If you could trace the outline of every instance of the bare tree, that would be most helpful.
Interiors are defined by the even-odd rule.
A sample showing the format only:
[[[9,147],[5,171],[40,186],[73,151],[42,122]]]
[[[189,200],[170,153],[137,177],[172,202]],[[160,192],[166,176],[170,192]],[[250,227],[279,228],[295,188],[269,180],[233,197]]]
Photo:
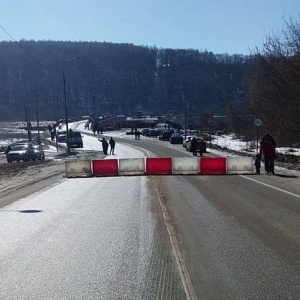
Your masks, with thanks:
[[[261,50],[256,49],[254,56],[257,60],[249,78],[249,88],[247,97],[256,116],[262,119],[266,130],[271,132],[276,136],[278,140],[285,143],[290,142],[298,142],[300,137],[300,62],[300,22],[291,20],[285,21],[283,29],[277,34],[268,35]]]

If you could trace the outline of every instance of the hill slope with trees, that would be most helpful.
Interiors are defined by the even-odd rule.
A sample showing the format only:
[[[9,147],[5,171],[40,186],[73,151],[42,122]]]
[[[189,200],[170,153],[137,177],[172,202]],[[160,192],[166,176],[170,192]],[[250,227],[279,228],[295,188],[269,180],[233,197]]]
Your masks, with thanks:
[[[23,40],[19,42],[0,42],[0,98],[1,120],[17,120],[24,119],[24,106],[28,107],[32,115],[38,106],[41,120],[64,118],[63,75],[64,70],[66,81],[66,91],[70,116],[77,116],[89,114],[132,114],[136,111],[142,111],[151,114],[161,114],[170,111],[183,112],[186,105],[191,115],[211,111],[216,114],[225,112],[226,102],[239,103],[244,103],[244,78],[251,64],[251,59],[241,55],[217,55],[210,52],[203,52],[187,49],[160,49],[129,44],[121,44],[89,42],[29,41]],[[80,59],[69,60],[80,57]]]

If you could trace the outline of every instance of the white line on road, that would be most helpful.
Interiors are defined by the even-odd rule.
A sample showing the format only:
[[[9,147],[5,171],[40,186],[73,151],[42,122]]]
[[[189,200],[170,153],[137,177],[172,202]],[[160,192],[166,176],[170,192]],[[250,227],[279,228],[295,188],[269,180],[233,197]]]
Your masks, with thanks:
[[[268,187],[290,195],[295,197],[300,198],[300,195],[295,194],[279,188],[273,186],[262,182],[251,178],[243,175],[239,175],[242,177],[255,182]]]

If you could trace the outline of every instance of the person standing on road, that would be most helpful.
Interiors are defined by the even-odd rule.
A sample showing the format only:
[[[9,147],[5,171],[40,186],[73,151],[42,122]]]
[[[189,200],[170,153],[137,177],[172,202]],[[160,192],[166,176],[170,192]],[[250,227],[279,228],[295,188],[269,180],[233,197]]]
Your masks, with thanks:
[[[102,141],[100,142],[102,142],[102,146],[104,155],[105,155],[109,154],[107,152],[108,148],[108,144],[107,140],[103,137]]]
[[[260,174],[261,163],[261,159],[259,154],[256,154],[255,164],[254,162],[256,169],[256,174]]]
[[[193,156],[197,156],[197,150],[198,142],[196,138],[194,137],[191,141],[191,151],[193,154]]]
[[[206,147],[206,143],[202,138],[199,143],[200,155],[201,156],[203,156],[204,151],[205,152]]]
[[[274,139],[267,133],[263,138],[260,144],[260,151],[259,155],[261,159],[262,155],[264,156],[264,160],[265,168],[266,173],[269,174],[270,172],[273,174],[275,174],[274,169],[274,162],[276,153],[275,148],[276,150],[276,144]]]
[[[110,154],[114,155],[115,144],[115,140],[111,137],[109,141],[110,149]]]

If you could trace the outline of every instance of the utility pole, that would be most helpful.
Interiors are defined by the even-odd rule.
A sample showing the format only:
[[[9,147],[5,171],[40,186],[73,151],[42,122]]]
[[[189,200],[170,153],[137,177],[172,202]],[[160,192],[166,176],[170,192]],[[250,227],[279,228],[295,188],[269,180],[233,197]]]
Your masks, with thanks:
[[[30,141],[32,140],[31,133],[31,124],[29,120],[29,116],[27,115],[29,115],[27,109],[26,110],[26,105],[24,105],[25,113],[26,123],[27,125],[28,139]]]
[[[39,123],[39,117],[38,104],[36,92],[35,90],[35,96],[36,112],[37,121],[38,133],[38,144],[40,144],[40,131],[39,126],[40,128]]]
[[[184,92],[183,95],[183,99],[185,111],[184,112],[184,119],[185,135],[185,139],[187,135],[187,106],[186,99],[184,95]]]
[[[73,58],[64,60],[63,63],[63,78],[64,96],[65,113],[66,125],[66,139],[67,149],[67,153],[70,153],[69,138],[68,118],[68,107],[67,103],[66,88],[65,72],[64,68],[65,64],[65,62],[68,62],[74,60],[80,59],[82,57],[75,57]]]

